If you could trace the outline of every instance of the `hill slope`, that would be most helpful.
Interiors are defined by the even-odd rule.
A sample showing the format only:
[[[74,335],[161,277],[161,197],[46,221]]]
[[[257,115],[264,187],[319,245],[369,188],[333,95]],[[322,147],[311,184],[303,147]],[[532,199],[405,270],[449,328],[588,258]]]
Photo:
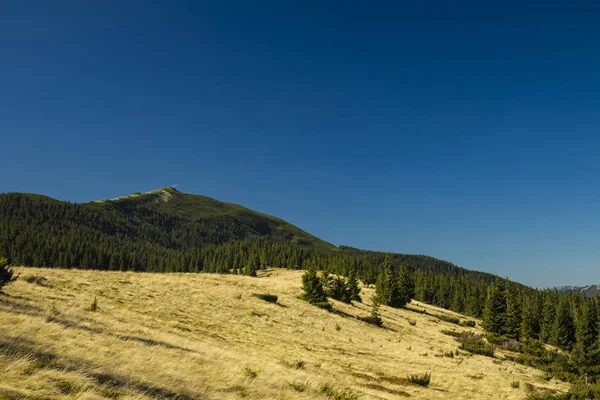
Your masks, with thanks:
[[[209,274],[144,274],[55,269],[17,268],[19,274],[36,276],[30,283],[22,279],[6,288],[7,296],[0,296],[0,398],[13,399],[113,398],[128,399],[328,399],[321,389],[327,384],[338,392],[354,393],[359,399],[525,399],[527,390],[564,390],[565,384],[539,379],[541,372],[503,359],[502,353],[495,359],[461,353],[453,358],[436,356],[457,349],[457,342],[439,332],[454,326],[419,312],[381,307],[385,328],[377,328],[353,318],[370,312],[369,304],[357,303],[353,306],[335,302],[339,314],[329,313],[297,299],[301,284],[301,272],[277,269],[259,272],[259,278]],[[409,384],[407,374],[432,372],[432,381],[429,389]],[[264,302],[251,295],[258,292],[279,295],[279,305]],[[414,302],[410,309],[430,313],[449,312]],[[92,313],[89,309],[94,296],[98,298],[98,310]],[[369,299],[373,289],[363,289],[362,298]],[[514,381],[520,381],[520,389],[510,386]]]
[[[334,246],[312,235],[281,219],[254,211],[239,205],[232,203],[223,202],[201,195],[183,193],[172,187],[168,187],[144,193],[138,193],[113,199],[88,203],[84,205],[100,205],[106,208],[118,210],[132,216],[144,220],[145,211],[152,211],[180,219],[189,223],[201,223],[208,220],[223,221],[223,225],[228,224],[235,225],[237,235],[233,235],[225,240],[238,239],[252,235],[265,236],[277,241],[283,241],[321,249],[332,249]]]

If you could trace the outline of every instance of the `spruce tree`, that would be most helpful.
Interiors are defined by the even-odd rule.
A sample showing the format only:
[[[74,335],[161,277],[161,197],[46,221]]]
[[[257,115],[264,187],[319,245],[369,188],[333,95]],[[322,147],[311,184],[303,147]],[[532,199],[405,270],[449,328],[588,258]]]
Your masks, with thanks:
[[[566,296],[561,296],[556,313],[556,319],[555,319],[552,331],[552,342],[558,347],[564,350],[571,350],[575,340],[575,331],[574,322],[569,300]]]
[[[392,267],[389,255],[386,254],[384,258],[383,265],[383,270],[380,274],[377,281],[376,286],[376,294],[379,304],[390,305],[392,301],[392,296],[393,292],[396,292],[395,287],[396,284],[394,271]]]
[[[506,303],[507,301],[505,323],[503,331],[507,336],[513,339],[519,339],[521,331],[522,315],[521,297],[518,288],[515,283],[509,281],[507,284],[506,295]]]
[[[17,279],[17,277],[12,269],[8,267],[8,259],[4,257],[0,257],[0,293],[4,287]]]
[[[253,256],[248,257],[248,260],[246,266],[244,270],[244,275],[255,277],[257,274],[256,272],[258,268],[258,256],[255,254],[251,255]]]
[[[506,300],[503,288],[498,278],[493,284],[488,287],[487,296],[483,313],[483,327],[490,332],[501,334],[503,331],[506,315]]]
[[[318,276],[316,270],[311,268],[304,273],[302,277],[302,287],[304,291],[302,298],[306,301],[313,304],[318,303],[322,303],[327,302],[327,297],[323,288],[321,279]]]
[[[541,315],[539,311],[537,298],[539,297],[535,294],[532,294],[527,296],[523,297],[522,308],[522,313],[521,330],[520,334],[523,339],[533,338],[538,340],[540,328],[540,319]]]
[[[557,295],[555,292],[545,291],[543,296],[544,296],[543,304],[542,309],[542,318],[540,326],[540,330],[539,339],[543,342],[553,344],[553,338],[552,334],[554,325],[554,322],[556,318],[556,307]]]
[[[356,301],[361,302],[362,300],[360,296],[360,286],[354,270],[352,270],[349,277],[347,284],[349,290],[350,300],[351,301]]]
[[[415,294],[415,285],[411,275],[408,270],[405,266],[401,266],[396,285],[398,291],[398,295],[394,302],[394,307],[401,307],[407,304],[411,301]]]
[[[598,340],[598,315],[597,298],[583,298],[579,301],[580,306],[578,310],[575,325],[575,335],[576,341],[571,356],[571,362],[578,370],[581,375],[586,375],[600,372],[600,350]]]

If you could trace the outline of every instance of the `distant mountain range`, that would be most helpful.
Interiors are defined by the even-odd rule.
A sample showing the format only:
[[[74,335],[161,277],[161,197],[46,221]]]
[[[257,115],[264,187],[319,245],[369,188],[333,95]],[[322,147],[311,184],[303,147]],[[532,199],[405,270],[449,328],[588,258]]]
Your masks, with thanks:
[[[566,292],[573,291],[579,292],[585,294],[589,296],[594,296],[600,294],[600,285],[589,285],[587,286],[562,286],[556,287],[556,289],[562,292]]]

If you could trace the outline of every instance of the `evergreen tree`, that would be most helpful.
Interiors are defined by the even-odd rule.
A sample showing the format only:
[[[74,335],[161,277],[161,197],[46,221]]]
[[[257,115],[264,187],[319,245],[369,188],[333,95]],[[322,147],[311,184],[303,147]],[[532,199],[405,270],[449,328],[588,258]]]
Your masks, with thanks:
[[[506,303],[507,301],[506,310],[505,324],[503,331],[505,335],[513,339],[519,339],[521,332],[522,314],[521,299],[519,291],[515,283],[511,282],[508,282],[506,292]]]
[[[556,306],[557,296],[556,292],[552,292],[546,291],[543,295],[544,297],[542,311],[542,319],[540,329],[539,339],[543,342],[553,344],[553,338],[552,334],[554,325],[554,322],[556,318]]]
[[[583,298],[580,302],[580,306],[577,314],[575,330],[575,335],[576,341],[571,356],[571,362],[578,370],[581,375],[586,375],[600,372],[600,350],[598,340],[598,313],[597,298]]]
[[[493,284],[488,287],[487,292],[487,296],[483,313],[483,327],[490,332],[501,334],[503,331],[506,315],[506,300],[504,290],[498,278]]]
[[[394,271],[392,267],[389,255],[386,254],[383,263],[383,270],[380,274],[377,280],[376,287],[376,294],[379,304],[390,305],[392,301],[392,294],[395,290],[395,276]]]
[[[0,293],[4,287],[17,279],[17,277],[12,269],[8,267],[8,259],[4,257],[0,257]]]
[[[522,306],[521,337],[525,339],[531,338],[538,339],[540,328],[540,317],[541,315],[539,311],[538,304],[537,295],[532,294],[523,298]]]
[[[569,301],[566,296],[562,296],[559,302],[552,331],[553,344],[564,350],[571,350],[575,341],[575,330],[573,318]]]
[[[323,288],[321,279],[318,276],[316,270],[310,269],[303,274],[302,279],[302,288],[304,291],[302,298],[312,304],[316,303],[320,303],[327,302],[327,297]]]
[[[411,275],[408,270],[405,266],[401,266],[396,286],[398,289],[398,294],[397,299],[394,303],[396,307],[400,307],[410,303],[415,294],[415,285]]]
[[[350,300],[352,301],[356,301],[361,302],[362,300],[360,296],[360,286],[354,270],[352,270],[349,277],[347,285],[349,290]]]
[[[244,275],[255,277],[257,274],[256,272],[258,268],[258,256],[254,253],[250,258],[249,256],[246,266],[244,270]]]

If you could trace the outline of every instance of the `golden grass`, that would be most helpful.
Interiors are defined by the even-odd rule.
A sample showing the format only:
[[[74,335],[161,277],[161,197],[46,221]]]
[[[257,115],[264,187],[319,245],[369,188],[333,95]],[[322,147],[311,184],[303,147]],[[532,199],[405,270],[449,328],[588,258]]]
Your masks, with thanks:
[[[380,307],[385,328],[378,328],[355,319],[356,315],[367,316],[370,312],[369,300],[351,305],[333,302],[338,314],[318,309],[297,298],[301,291],[301,271],[275,270],[260,273],[258,278],[201,274],[145,274],[72,270],[17,268],[19,274],[41,276],[48,280],[29,283],[22,279],[7,287],[0,299],[0,399],[115,399],[289,399],[328,398],[320,390],[325,385],[352,392],[362,399],[393,399],[407,397],[418,399],[524,399],[526,384],[555,390],[566,390],[565,384],[540,380],[541,372],[506,360],[462,354],[453,358],[435,356],[458,348],[458,343],[439,331],[456,326],[413,310],[426,310],[430,313],[451,312],[412,302],[410,311]],[[431,385],[425,388],[407,383],[408,374],[432,372]],[[279,296],[279,305],[255,298],[252,293],[271,293]],[[98,300],[97,312],[89,311],[95,296]],[[362,297],[367,300],[374,290],[363,289]],[[521,390],[511,387],[513,381],[520,381]]]

